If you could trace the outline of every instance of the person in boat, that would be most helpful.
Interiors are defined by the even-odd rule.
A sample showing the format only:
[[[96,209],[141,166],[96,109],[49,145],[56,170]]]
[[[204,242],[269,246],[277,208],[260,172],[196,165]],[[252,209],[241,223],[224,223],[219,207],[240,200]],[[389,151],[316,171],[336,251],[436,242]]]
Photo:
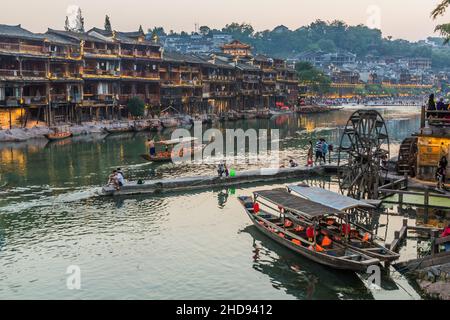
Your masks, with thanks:
[[[148,141],[149,152],[151,157],[155,157],[156,155],[156,149],[154,140],[150,139]]]
[[[446,106],[444,102],[444,98],[442,97],[441,97],[438,102],[436,106],[436,109],[439,111],[444,111],[446,110]]]
[[[125,176],[121,168],[118,168],[117,171],[117,176],[119,181],[119,185],[122,186],[124,185],[125,177]]]
[[[293,168],[298,167],[298,163],[291,159],[289,162],[290,167]]]
[[[441,233],[441,238],[444,238],[450,236],[450,223],[444,230],[442,234]],[[444,244],[445,248],[446,253],[447,252],[450,252],[450,242],[448,242]]]
[[[307,157],[307,166],[313,166],[314,160],[313,162],[314,151],[313,142],[311,141],[309,141],[309,147]]]

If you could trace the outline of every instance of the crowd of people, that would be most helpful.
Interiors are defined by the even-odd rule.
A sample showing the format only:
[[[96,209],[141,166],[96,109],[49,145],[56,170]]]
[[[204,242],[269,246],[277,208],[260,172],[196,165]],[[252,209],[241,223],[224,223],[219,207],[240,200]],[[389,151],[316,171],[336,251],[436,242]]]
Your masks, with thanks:
[[[450,102],[448,99],[444,99],[444,97],[440,97],[436,103],[436,99],[434,94],[430,94],[427,105],[428,116],[430,117],[434,117],[450,119],[450,114],[440,114],[439,112],[433,113],[433,111],[450,111]]]
[[[323,138],[322,138],[317,141],[315,145],[314,146],[312,141],[309,141],[309,146],[307,158],[307,166],[311,166],[324,163],[325,164],[327,163],[327,154],[329,158],[328,162],[331,163],[331,153],[334,149],[333,145],[327,143],[327,141]],[[315,160],[314,158],[313,160],[314,156],[315,154]]]

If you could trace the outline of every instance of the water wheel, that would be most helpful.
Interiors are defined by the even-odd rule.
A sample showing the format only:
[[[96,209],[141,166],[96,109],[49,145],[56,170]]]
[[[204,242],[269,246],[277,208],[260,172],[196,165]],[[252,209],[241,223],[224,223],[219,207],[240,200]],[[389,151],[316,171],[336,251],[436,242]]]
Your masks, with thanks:
[[[338,162],[339,170],[339,183],[341,192],[346,195],[358,199],[378,199],[378,187],[383,184],[387,175],[387,165],[389,158],[389,138],[387,128],[384,120],[380,114],[374,110],[357,110],[349,119],[342,135],[339,150]]]
[[[406,174],[412,177],[415,177],[417,168],[418,141],[418,137],[410,137],[405,139],[402,143],[400,147],[398,160],[397,165],[397,171],[400,176]]]

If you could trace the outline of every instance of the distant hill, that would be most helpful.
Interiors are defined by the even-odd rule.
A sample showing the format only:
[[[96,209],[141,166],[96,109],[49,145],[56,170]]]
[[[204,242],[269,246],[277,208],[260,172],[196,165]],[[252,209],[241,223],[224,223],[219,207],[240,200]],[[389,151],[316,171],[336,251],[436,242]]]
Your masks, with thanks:
[[[230,23],[220,30],[208,28],[209,32],[230,34],[236,39],[252,45],[255,51],[259,53],[281,58],[295,58],[304,52],[312,50],[321,50],[327,52],[333,52],[339,50],[344,50],[356,54],[358,59],[364,59],[366,55],[385,57],[420,57],[432,59],[434,68],[450,68],[450,47],[444,46],[441,38],[429,38],[423,41],[415,42],[399,39],[384,38],[381,31],[377,29],[371,29],[364,25],[349,26],[343,21],[326,22],[321,20],[317,20],[309,25],[293,30],[281,25],[271,30],[257,31],[248,23]],[[156,29],[161,32],[161,27]]]

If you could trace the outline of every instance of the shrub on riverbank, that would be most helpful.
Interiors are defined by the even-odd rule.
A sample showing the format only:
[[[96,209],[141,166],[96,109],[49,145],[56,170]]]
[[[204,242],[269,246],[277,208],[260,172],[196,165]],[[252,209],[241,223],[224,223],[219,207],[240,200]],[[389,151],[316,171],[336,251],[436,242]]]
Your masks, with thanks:
[[[140,117],[144,116],[145,112],[145,103],[138,97],[133,97],[128,101],[127,106],[130,113],[133,117]]]

